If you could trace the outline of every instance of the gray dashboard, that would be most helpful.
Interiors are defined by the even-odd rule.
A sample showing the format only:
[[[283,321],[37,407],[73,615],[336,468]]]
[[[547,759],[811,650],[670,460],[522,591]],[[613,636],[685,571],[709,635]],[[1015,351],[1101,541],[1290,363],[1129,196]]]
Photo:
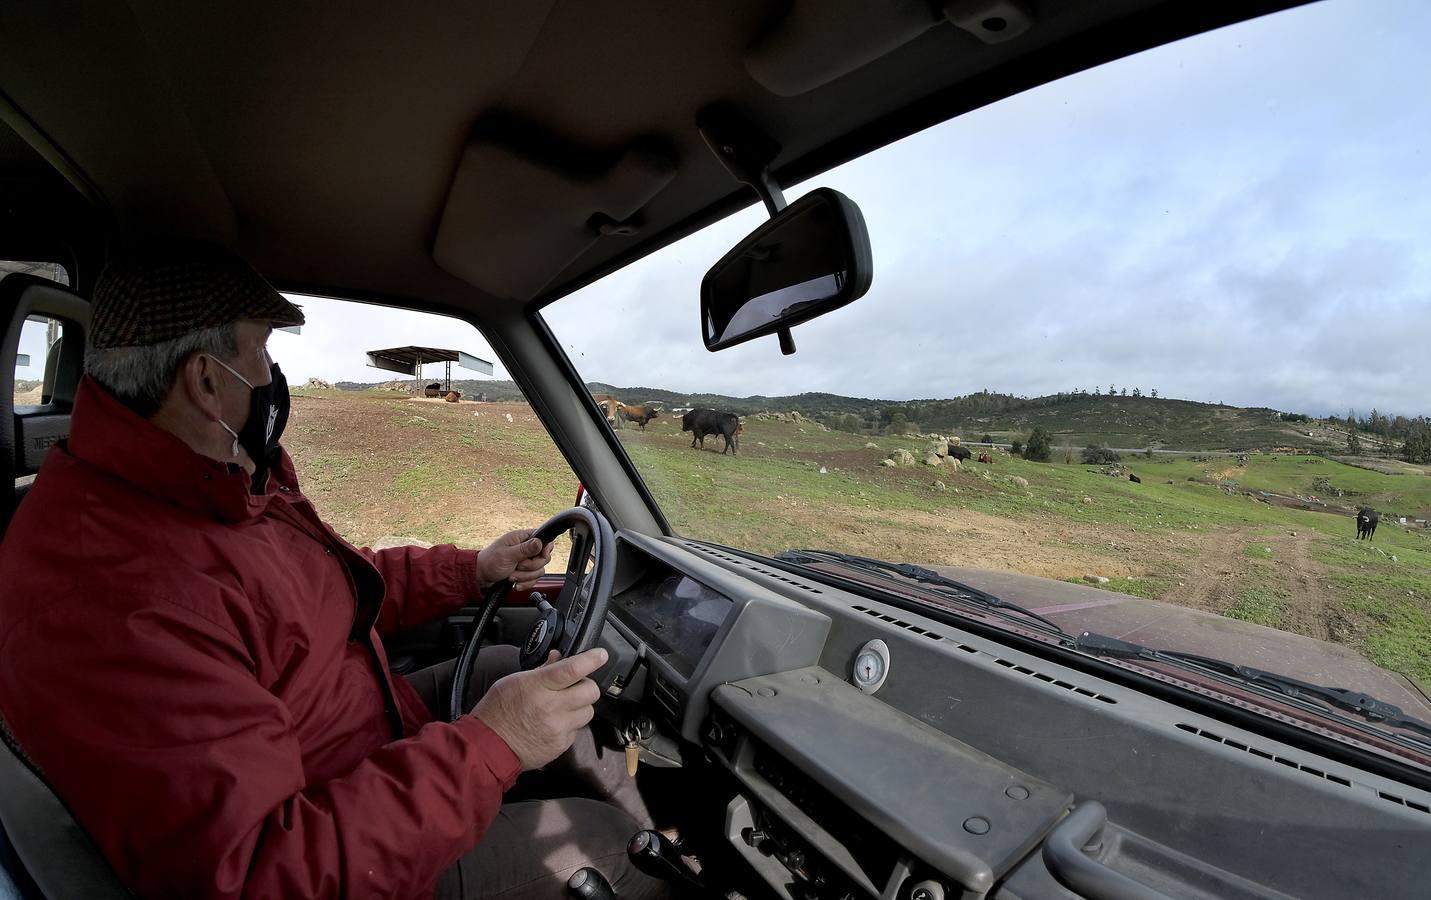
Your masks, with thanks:
[[[667,725],[734,778],[739,792],[725,813],[726,836],[777,893],[792,898],[816,879],[856,896],[935,899],[942,897],[1425,897],[1431,880],[1431,794],[939,622],[696,542],[623,535],[614,610],[626,591],[651,589],[652,580],[686,577],[729,600],[729,611],[692,667],[645,643],[618,611],[609,621],[638,649],[650,681],[639,689]],[[859,692],[849,681],[856,652],[874,637],[887,643],[892,657],[888,677],[875,694]]]

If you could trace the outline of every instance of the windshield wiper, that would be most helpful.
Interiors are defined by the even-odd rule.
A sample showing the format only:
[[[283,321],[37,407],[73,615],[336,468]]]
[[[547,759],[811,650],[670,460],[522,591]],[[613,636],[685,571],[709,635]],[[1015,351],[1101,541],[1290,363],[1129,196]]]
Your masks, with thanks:
[[[837,562],[859,570],[876,574],[893,574],[937,590],[931,591],[939,596],[962,601],[988,609],[1005,610],[1036,620],[1063,637],[1072,637],[1056,623],[1033,611],[958,581],[946,577],[930,569],[915,564],[890,562],[827,550],[801,550],[786,550],[776,555],[777,560],[799,564],[815,562]]]
[[[1431,738],[1431,724],[1407,715],[1397,706],[1365,694],[1347,689],[1318,685],[1287,676],[1200,655],[1176,651],[1153,649],[1107,636],[1085,631],[1074,641],[1074,649],[1095,655],[1117,658],[1131,658],[1163,662],[1221,675],[1249,685],[1257,686],[1293,699],[1319,702],[1343,711],[1360,715],[1370,722],[1414,732]]]

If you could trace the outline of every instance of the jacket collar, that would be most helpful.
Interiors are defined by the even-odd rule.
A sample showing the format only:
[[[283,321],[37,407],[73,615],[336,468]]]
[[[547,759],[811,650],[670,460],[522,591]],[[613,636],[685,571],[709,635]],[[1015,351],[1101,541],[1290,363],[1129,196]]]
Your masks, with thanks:
[[[233,523],[254,519],[263,513],[281,482],[292,480],[293,468],[285,452],[279,471],[269,479],[265,492],[255,495],[250,490],[250,476],[240,467],[198,454],[175,435],[156,426],[123,405],[89,376],[85,376],[78,387],[67,450],[77,459],[108,474],[157,499],[212,519]]]

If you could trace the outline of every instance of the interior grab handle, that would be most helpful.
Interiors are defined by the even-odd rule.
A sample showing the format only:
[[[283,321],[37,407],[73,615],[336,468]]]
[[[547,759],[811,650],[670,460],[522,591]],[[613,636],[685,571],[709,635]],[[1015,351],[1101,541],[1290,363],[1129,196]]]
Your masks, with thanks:
[[[1064,886],[1084,897],[1094,900],[1171,900],[1166,895],[1112,869],[1085,853],[1083,849],[1103,828],[1107,820],[1106,809],[1097,801],[1085,801],[1077,805],[1049,834],[1042,847],[1042,857],[1050,873]]]

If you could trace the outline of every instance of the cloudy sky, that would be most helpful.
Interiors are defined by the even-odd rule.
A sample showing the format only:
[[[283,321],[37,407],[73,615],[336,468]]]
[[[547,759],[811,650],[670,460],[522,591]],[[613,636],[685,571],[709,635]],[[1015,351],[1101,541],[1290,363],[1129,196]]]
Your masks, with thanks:
[[[705,352],[698,330],[698,286],[706,269],[765,216],[755,206],[547,308],[546,317],[588,380],[740,395],[820,391],[894,399],[946,397],[987,389],[1030,395],[1098,386],[1157,388],[1162,395],[1319,413],[1356,410],[1431,414],[1431,99],[1431,4],[1412,0],[1330,0],[1158,49],[1050,84],[926,131],[787,191],[790,200],[818,185],[836,187],[862,206],[873,244],[876,277],[869,295],[849,307],[796,329],[797,355],[782,358],[773,336],[716,355]],[[292,379],[377,381],[386,376],[363,365],[362,349],[411,343],[454,346],[494,360],[488,344],[464,323],[307,297],[308,324],[301,336],[275,334],[270,349]]]

